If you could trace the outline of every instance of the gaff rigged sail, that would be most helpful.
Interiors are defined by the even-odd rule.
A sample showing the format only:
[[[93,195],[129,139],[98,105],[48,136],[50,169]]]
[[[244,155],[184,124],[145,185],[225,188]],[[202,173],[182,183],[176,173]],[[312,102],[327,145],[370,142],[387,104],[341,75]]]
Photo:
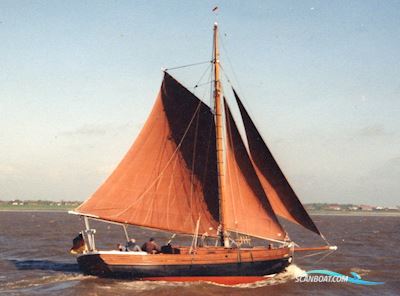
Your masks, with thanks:
[[[217,229],[219,222],[219,209],[214,116],[209,107],[201,101],[166,72],[161,88],[152,111],[137,139],[126,155],[111,175],[97,191],[89,199],[75,210],[80,213],[98,216],[102,219],[181,233],[193,234],[197,219],[201,218],[200,231],[205,232],[211,227]]]
[[[278,165],[269,149],[263,139],[234,89],[233,90],[236,100],[239,107],[246,133],[250,155],[258,176],[275,213],[279,216],[304,227],[311,231],[322,235],[306,211]]]
[[[226,166],[225,187],[226,193],[223,212],[224,214],[224,224],[225,228],[231,231],[242,233],[263,238],[269,238],[281,240],[285,239],[285,232],[279,222],[268,200],[251,161],[232,115],[225,100],[226,132],[227,136],[226,155]]]

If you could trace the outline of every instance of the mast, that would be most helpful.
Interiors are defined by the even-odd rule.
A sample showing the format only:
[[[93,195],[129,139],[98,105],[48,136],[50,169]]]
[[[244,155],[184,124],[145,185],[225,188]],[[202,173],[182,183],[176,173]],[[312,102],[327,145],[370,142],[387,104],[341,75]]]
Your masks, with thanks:
[[[215,106],[216,138],[217,161],[218,179],[218,188],[220,216],[220,228],[221,242],[225,247],[229,247],[229,238],[225,235],[224,210],[224,199],[225,195],[224,182],[223,178],[224,176],[224,164],[223,129],[222,104],[221,95],[220,67],[219,60],[218,37],[218,25],[216,22],[214,25],[213,46],[214,44],[213,51],[214,77],[214,96]]]

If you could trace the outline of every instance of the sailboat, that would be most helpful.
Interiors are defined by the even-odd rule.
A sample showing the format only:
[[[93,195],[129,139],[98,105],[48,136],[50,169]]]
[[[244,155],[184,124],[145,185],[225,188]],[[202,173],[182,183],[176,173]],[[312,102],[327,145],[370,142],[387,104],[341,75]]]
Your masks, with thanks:
[[[306,211],[278,165],[234,88],[233,93],[238,106],[246,137],[245,141],[227,101],[223,95],[220,74],[221,69],[218,42],[218,26],[215,22],[213,30],[212,82],[214,107],[207,105],[165,70],[162,84],[152,110],[137,139],[114,171],[91,197],[70,213],[82,216],[85,222],[85,230],[80,233],[84,244],[76,256],[79,266],[85,274],[107,277],[122,277],[137,280],[208,281],[226,284],[248,283],[261,280],[281,272],[291,264],[294,252],[333,250],[337,248],[328,244],[310,248],[301,248],[292,240],[279,221],[279,217],[299,225],[324,238]],[[90,220],[98,220],[121,225],[128,241],[127,225],[132,225],[182,235],[192,235],[191,246],[176,246],[172,244],[162,248],[160,253],[150,254],[146,252],[110,250],[97,250],[95,242],[95,230],[90,227]],[[205,235],[214,241],[206,246],[201,240]],[[252,238],[262,239],[259,246],[252,245]]]

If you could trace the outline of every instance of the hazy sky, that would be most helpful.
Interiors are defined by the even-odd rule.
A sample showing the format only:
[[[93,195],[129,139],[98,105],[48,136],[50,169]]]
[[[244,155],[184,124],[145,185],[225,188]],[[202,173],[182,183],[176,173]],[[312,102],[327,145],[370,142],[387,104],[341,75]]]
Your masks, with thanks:
[[[224,48],[221,59],[275,156],[301,200],[305,202],[343,202],[382,205],[400,205],[400,1],[29,1],[1,0],[0,6],[0,199],[22,199],[83,200],[91,194],[111,172],[129,148],[151,109],[162,78],[160,68],[208,60],[211,53],[212,28],[215,17],[210,11],[216,4],[220,7],[218,16]],[[174,71],[178,77],[185,77],[185,71]]]

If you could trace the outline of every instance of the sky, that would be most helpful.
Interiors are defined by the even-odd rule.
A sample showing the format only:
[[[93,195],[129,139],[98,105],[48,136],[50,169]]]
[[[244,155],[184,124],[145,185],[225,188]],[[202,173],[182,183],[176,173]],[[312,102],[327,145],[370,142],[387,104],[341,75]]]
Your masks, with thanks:
[[[213,22],[218,21],[221,34],[221,63],[246,105],[268,145],[292,186],[303,202],[336,202],[391,206],[400,205],[400,1],[87,1],[2,1],[0,5],[0,141],[0,199],[83,200],[90,196],[112,171],[130,147],[149,113],[161,83],[163,68],[210,60]],[[203,64],[190,72],[177,70],[170,72],[191,88],[204,69]],[[196,93],[207,102],[206,90]],[[220,9],[215,13],[210,12],[216,4]]]

